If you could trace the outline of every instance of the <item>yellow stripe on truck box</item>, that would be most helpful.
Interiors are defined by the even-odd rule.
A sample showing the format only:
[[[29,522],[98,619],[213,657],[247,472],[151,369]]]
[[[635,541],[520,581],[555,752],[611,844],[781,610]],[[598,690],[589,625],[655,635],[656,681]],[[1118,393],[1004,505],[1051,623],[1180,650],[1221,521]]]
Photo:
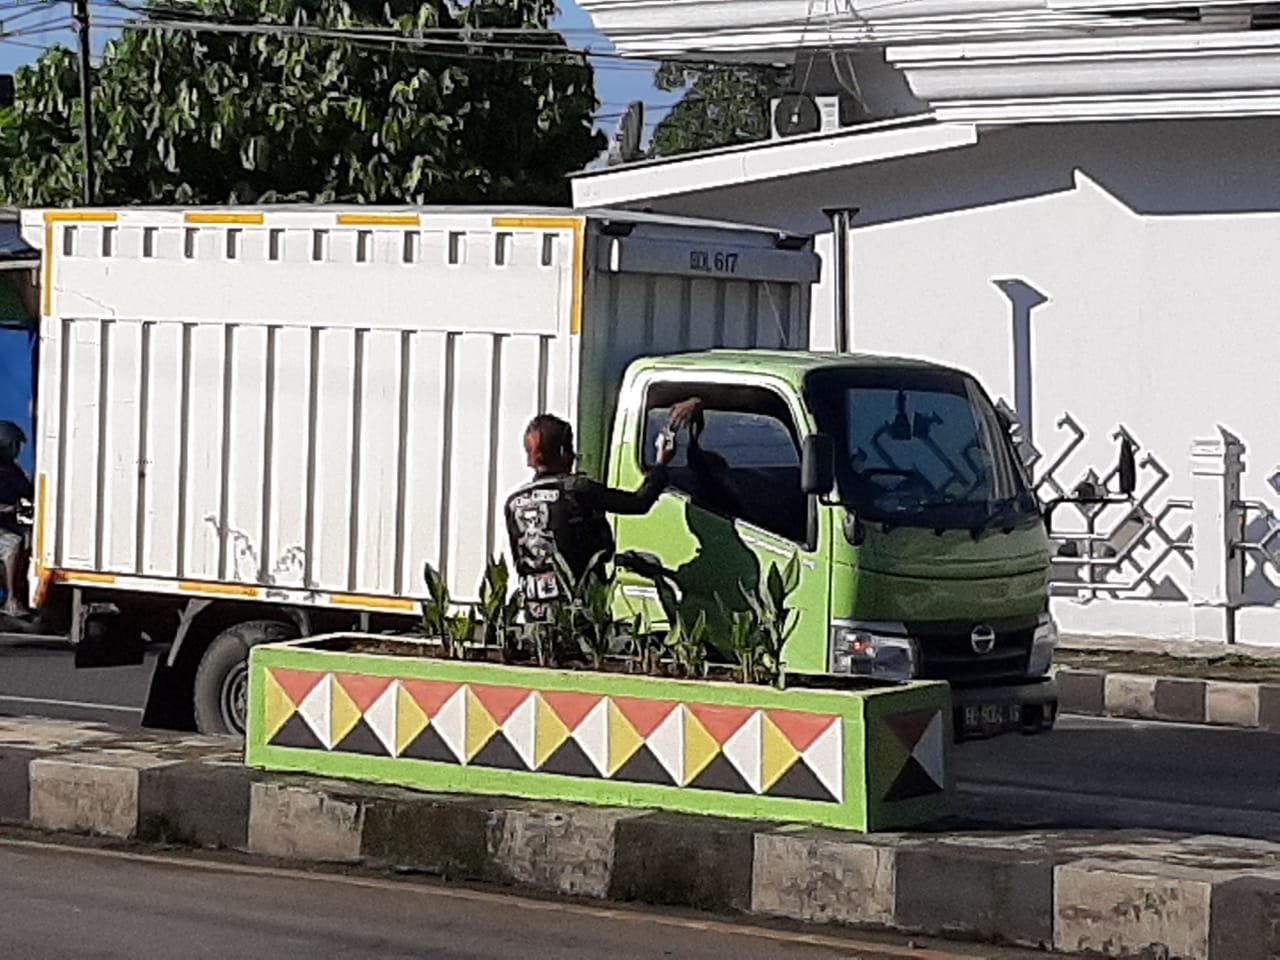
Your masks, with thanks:
[[[337,214],[336,221],[338,225],[349,226],[420,226],[420,217],[416,214],[376,214],[346,213],[348,214]]]
[[[399,598],[392,598],[347,594],[330,594],[330,601],[336,605],[349,606],[412,612],[416,607],[415,601]]]
[[[184,222],[191,224],[216,225],[260,225],[264,223],[264,214],[260,212],[193,211],[184,214]]]
[[[585,220],[580,217],[515,217],[493,217],[492,226],[497,229],[572,229],[574,238],[573,249],[573,283],[570,333],[576,335],[581,331],[584,265],[583,260],[584,230]]]

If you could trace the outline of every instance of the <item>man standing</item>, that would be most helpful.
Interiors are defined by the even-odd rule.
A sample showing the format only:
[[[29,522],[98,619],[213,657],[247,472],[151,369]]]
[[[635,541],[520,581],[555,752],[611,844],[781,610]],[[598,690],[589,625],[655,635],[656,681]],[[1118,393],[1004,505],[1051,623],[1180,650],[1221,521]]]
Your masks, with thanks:
[[[19,616],[26,612],[19,598],[23,572],[21,568],[25,550],[25,532],[17,520],[20,501],[30,501],[33,495],[31,482],[17,462],[26,438],[22,430],[12,421],[0,420],[0,560],[3,564],[5,597],[3,611],[8,616]]]
[[[614,542],[606,514],[641,515],[652,507],[668,484],[667,465],[675,455],[674,429],[694,416],[696,400],[674,407],[671,425],[658,439],[657,465],[648,471],[641,487],[634,492],[611,488],[572,470],[576,459],[572,428],[566,421],[548,414],[536,416],[525,431],[524,442],[528,465],[536,473],[532,482],[514,492],[506,503],[505,513],[513,560],[522,585],[526,609],[532,619],[543,619],[549,606],[565,599],[553,558],[559,553],[577,581],[591,572],[592,560],[600,555],[605,562],[613,558]]]

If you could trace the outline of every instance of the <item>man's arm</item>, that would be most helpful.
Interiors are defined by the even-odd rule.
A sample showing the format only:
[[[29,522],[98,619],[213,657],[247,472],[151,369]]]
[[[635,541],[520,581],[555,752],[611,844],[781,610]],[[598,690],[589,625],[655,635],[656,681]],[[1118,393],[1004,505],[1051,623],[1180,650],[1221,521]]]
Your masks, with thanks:
[[[642,515],[649,511],[668,485],[668,471],[665,465],[659,464],[647,471],[644,481],[636,491],[628,491],[610,487],[589,479],[583,479],[580,494],[589,504],[607,513],[623,515]]]

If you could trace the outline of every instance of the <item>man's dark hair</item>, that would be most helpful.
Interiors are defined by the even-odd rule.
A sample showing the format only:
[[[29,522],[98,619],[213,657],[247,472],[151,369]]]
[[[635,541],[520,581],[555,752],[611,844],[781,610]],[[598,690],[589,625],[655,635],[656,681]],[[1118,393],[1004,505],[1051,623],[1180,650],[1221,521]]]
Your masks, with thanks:
[[[567,421],[550,414],[542,414],[535,417],[529,424],[526,430],[526,437],[536,438],[534,448],[542,465],[572,455],[574,440],[572,427]]]

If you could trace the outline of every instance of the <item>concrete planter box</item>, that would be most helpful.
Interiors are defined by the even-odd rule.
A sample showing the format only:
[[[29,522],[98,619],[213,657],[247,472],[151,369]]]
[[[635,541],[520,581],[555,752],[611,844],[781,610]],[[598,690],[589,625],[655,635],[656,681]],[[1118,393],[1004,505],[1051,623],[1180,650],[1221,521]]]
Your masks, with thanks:
[[[425,790],[465,792],[680,810],[719,815],[814,823],[862,831],[909,827],[947,814],[952,796],[950,698],[945,683],[877,685],[845,690],[790,689],[445,660],[414,656],[415,643],[380,640],[387,653],[343,653],[345,647],[376,638],[341,635],[260,646],[252,650],[246,760],[252,766],[398,784]]]

